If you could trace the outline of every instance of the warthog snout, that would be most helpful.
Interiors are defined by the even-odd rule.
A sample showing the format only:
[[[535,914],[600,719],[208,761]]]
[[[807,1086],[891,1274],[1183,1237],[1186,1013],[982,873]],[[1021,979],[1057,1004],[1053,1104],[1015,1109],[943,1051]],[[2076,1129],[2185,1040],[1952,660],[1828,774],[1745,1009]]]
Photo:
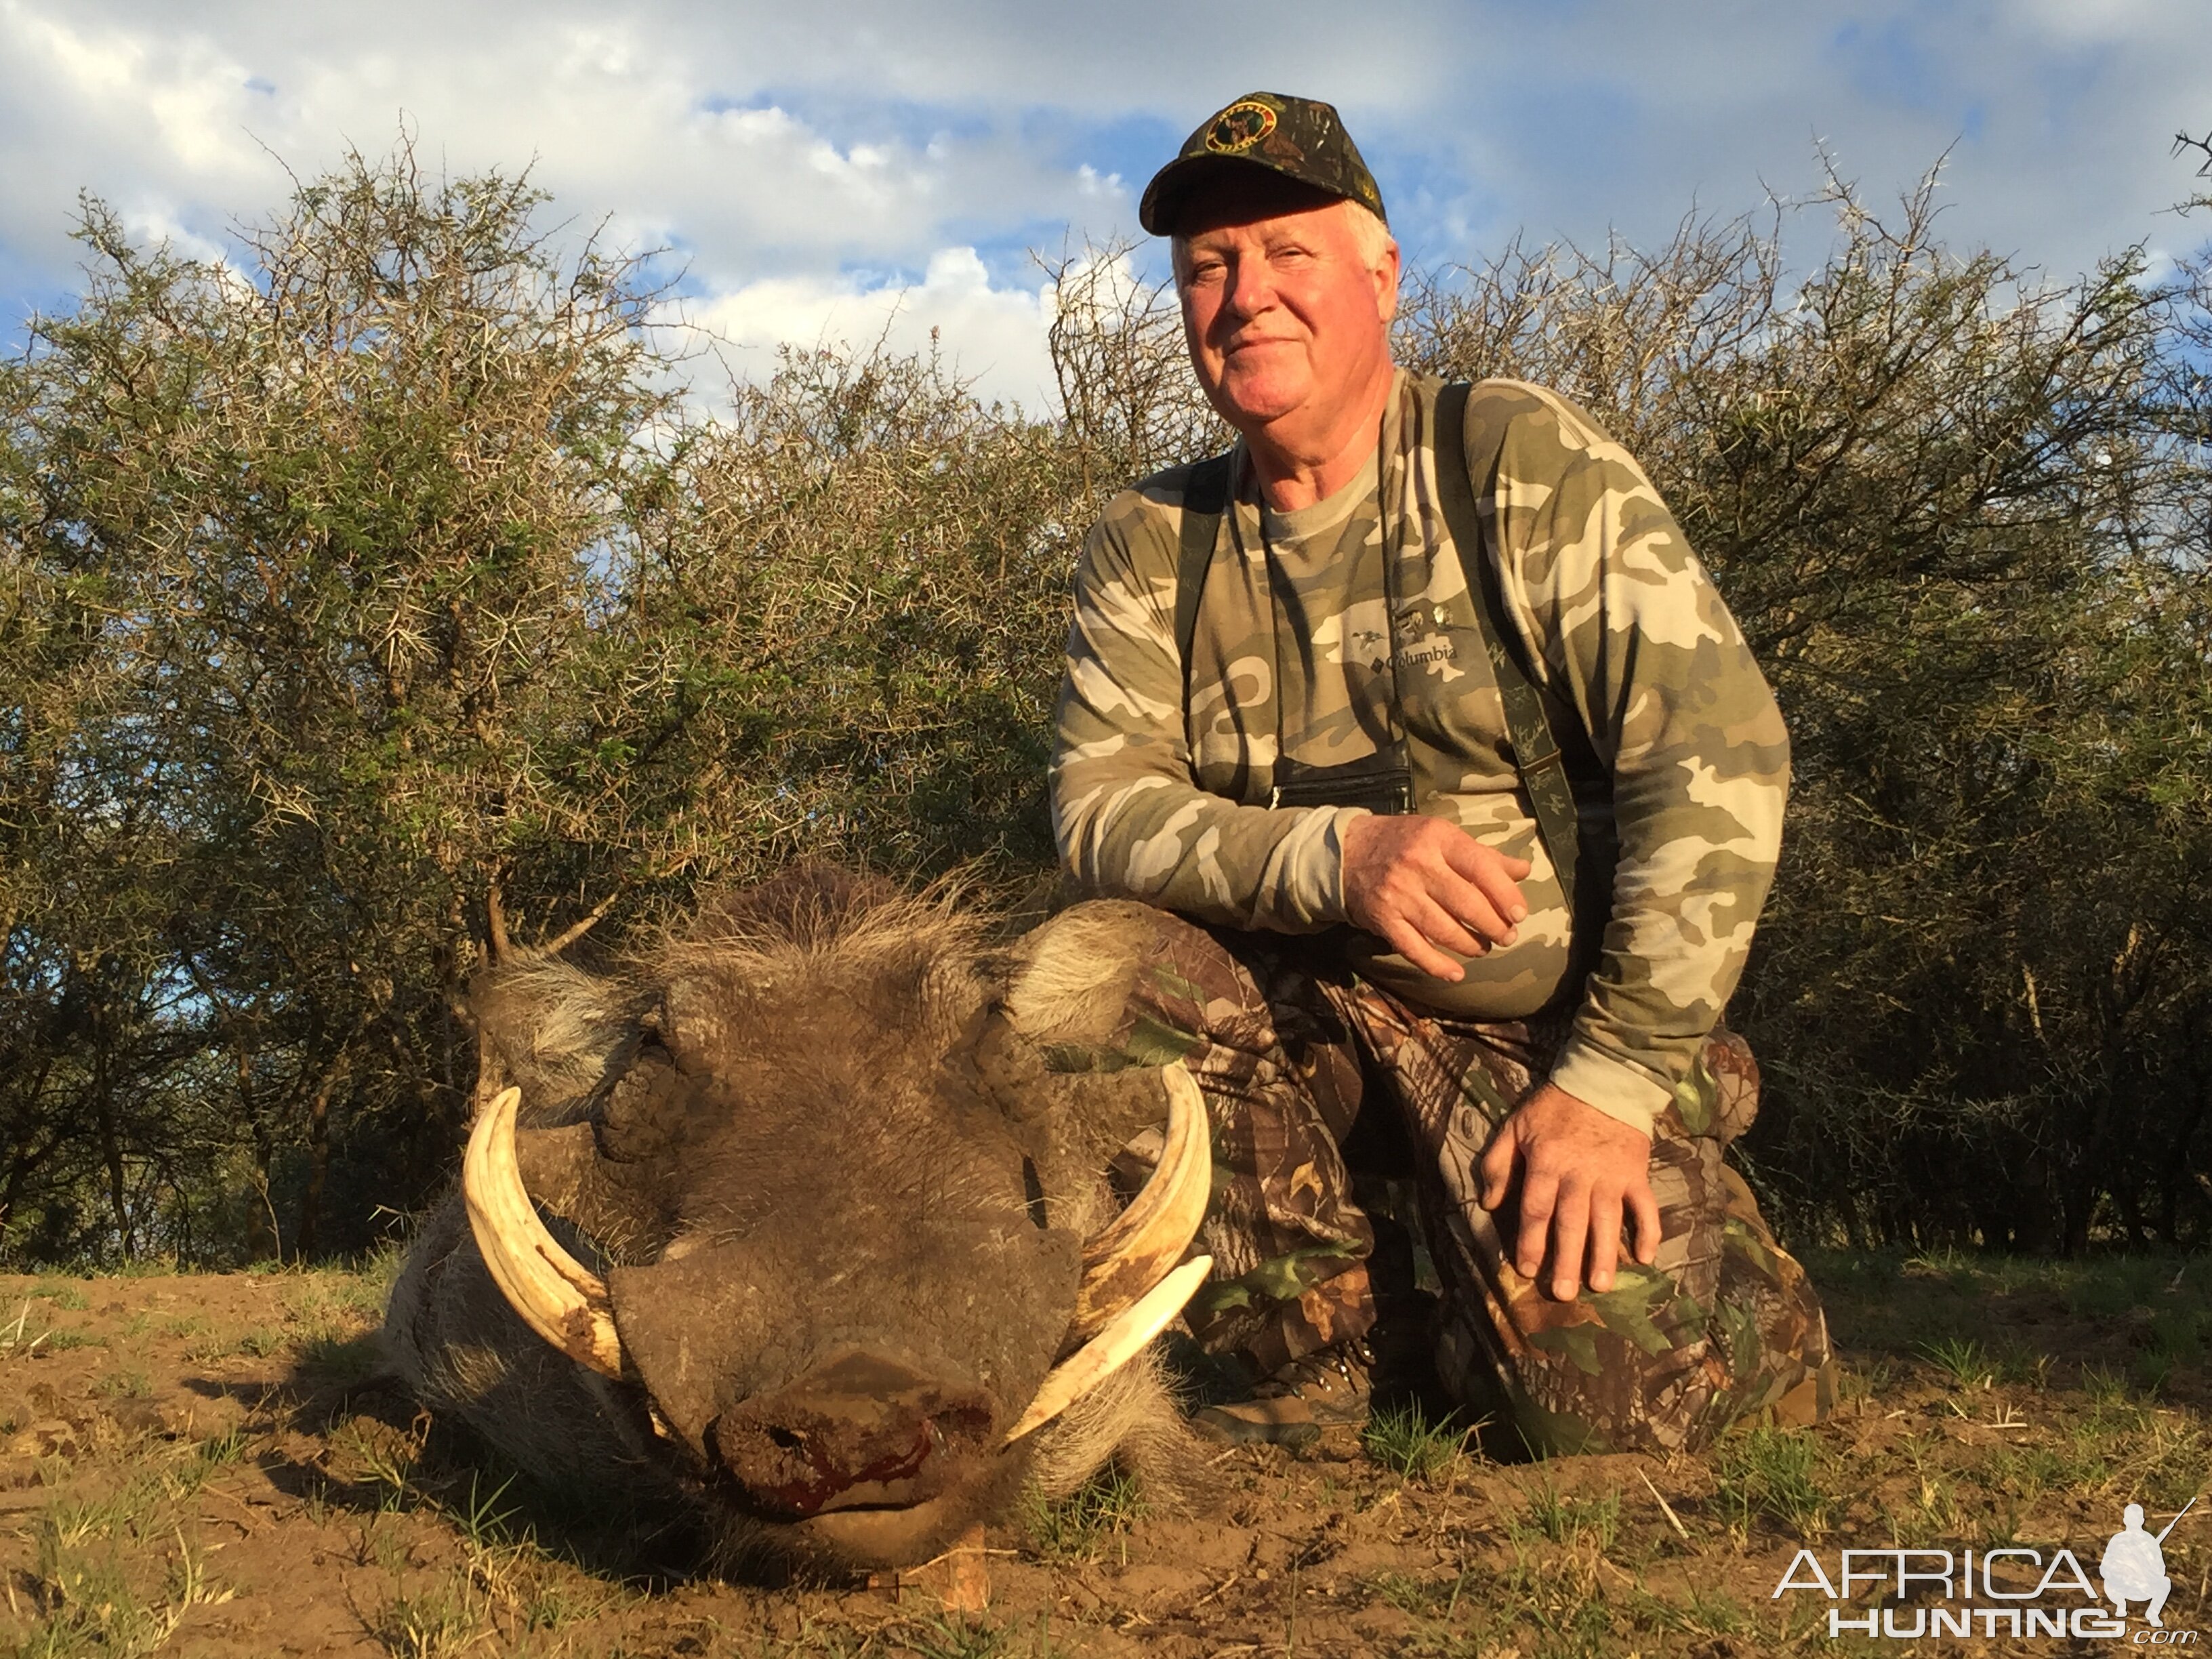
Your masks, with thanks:
[[[721,1413],[709,1432],[714,1456],[749,1504],[768,1519],[793,1521],[839,1510],[910,1505],[928,1500],[953,1480],[962,1463],[992,1449],[995,1416],[990,1397],[980,1389],[930,1378],[884,1356],[855,1350],[816,1367],[791,1384]]]

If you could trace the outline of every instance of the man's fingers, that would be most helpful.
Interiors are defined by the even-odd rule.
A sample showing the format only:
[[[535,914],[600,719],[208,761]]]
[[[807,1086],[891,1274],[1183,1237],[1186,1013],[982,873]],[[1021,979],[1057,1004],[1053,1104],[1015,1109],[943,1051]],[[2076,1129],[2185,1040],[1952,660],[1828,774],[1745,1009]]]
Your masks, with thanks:
[[[1436,948],[1412,922],[1401,919],[1393,921],[1385,930],[1385,938],[1408,961],[1431,977],[1455,983],[1464,977],[1464,970],[1459,963]]]
[[[1448,902],[1450,912],[1463,927],[1487,940],[1502,945],[1513,944],[1517,937],[1516,925],[1476,886],[1456,883]]]
[[[1578,1179],[1561,1185],[1552,1222],[1552,1294],[1560,1301],[1572,1300],[1580,1291],[1591,1214],[1589,1190]]]
[[[1559,1184],[1556,1176],[1531,1170],[1525,1171],[1520,1200],[1516,1256],[1516,1268],[1524,1279],[1534,1279],[1543,1263],[1548,1226],[1552,1219]]]
[[[1493,1136],[1477,1165],[1482,1183],[1479,1203],[1484,1210],[1495,1212],[1504,1201],[1511,1182],[1517,1140],[1510,1125]]]
[[[1473,933],[1432,896],[1425,895],[1408,908],[1413,924],[1431,945],[1465,958],[1486,954],[1489,945]]]
[[[1585,1284],[1601,1295],[1614,1286],[1624,1255],[1624,1210],[1634,1217],[1636,1261],[1651,1264],[1659,1252],[1661,1218],[1649,1179],[1650,1139],[1548,1083],[1516,1106],[1485,1150],[1481,1164],[1486,1208],[1503,1195],[1501,1182],[1517,1164],[1521,1186],[1517,1230],[1510,1260],[1521,1275],[1559,1300],[1573,1300]]]
[[[1516,926],[1528,915],[1528,906],[1516,883],[1493,868],[1474,884],[1486,901],[1510,926]]]
[[[1454,872],[1472,884],[1509,925],[1526,918],[1528,905],[1516,884],[1528,878],[1533,867],[1529,861],[1499,853],[1464,836],[1443,849],[1446,862]]]
[[[1634,1222],[1634,1257],[1639,1263],[1649,1265],[1655,1261],[1662,1235],[1659,1209],[1649,1182],[1647,1179],[1633,1184],[1626,1195]]]
[[[1491,848],[1463,832],[1450,845],[1445,855],[1458,872],[1470,879],[1480,879],[1486,872],[1493,872],[1515,883],[1526,878],[1534,867],[1530,861]]]
[[[1464,958],[1483,955],[1492,944],[1512,943],[1528,908],[1515,883],[1528,872],[1528,864],[1487,848],[1459,827],[1438,818],[1382,815],[1356,818],[1346,832],[1343,866],[1343,898],[1347,919],[1383,938],[1422,971],[1451,983],[1465,976],[1449,956]]]
[[[1613,1288],[1613,1278],[1619,1258],[1623,1215],[1621,1196],[1606,1190],[1593,1195],[1590,1205],[1589,1243],[1589,1268],[1586,1280],[1591,1291],[1601,1294]]]

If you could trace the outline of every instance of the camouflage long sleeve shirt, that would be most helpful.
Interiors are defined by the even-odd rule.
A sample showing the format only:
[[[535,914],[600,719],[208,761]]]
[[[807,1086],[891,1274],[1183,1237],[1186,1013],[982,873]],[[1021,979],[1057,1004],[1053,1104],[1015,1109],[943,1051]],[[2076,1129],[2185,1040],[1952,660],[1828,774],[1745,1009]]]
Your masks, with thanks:
[[[1401,730],[1414,776],[1416,811],[1451,819],[1481,841],[1533,862],[1517,942],[1467,962],[1462,983],[1435,980],[1365,934],[1355,934],[1358,970],[1420,1006],[1474,1018],[1519,1018],[1551,1003],[1566,989],[1571,921],[1516,770],[1476,607],[1438,506],[1433,432],[1437,381],[1400,373],[1384,418],[1379,467],[1311,508],[1281,514],[1264,507],[1241,443],[1199,610],[1187,680],[1174,632],[1185,467],[1161,473],[1115,498],[1091,532],[1079,567],[1051,773],[1055,827],[1063,863],[1079,886],[1241,928],[1309,933],[1343,922],[1342,837],[1362,808],[1266,806],[1279,759],[1331,766],[1372,756]],[[1474,387],[1466,414],[1470,475],[1509,616],[1556,728],[1581,726],[1612,782],[1581,801],[1581,833],[1617,848],[1609,920],[1553,1082],[1646,1132],[1688,1073],[1738,979],[1776,862],[1787,787],[1788,741],[1778,708],[1739,629],[1653,487],[1630,455],[1571,402],[1534,386],[1494,380]]]

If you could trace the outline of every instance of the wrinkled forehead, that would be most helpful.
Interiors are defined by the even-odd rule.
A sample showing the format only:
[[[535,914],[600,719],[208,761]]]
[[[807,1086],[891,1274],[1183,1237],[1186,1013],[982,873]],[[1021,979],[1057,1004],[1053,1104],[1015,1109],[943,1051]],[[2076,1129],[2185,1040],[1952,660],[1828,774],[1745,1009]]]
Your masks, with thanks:
[[[905,973],[889,962],[881,974],[805,973],[767,993],[736,979],[700,978],[672,988],[672,1058],[684,1077],[678,1086],[682,1126],[665,1148],[669,1176],[687,1196],[679,1206],[690,1220],[728,1227],[732,1209],[752,1218],[795,1210],[820,1217],[850,1212],[884,1218],[944,1208],[1008,1207],[1020,1199],[1019,1165],[1029,1142],[963,1060],[981,1000],[972,981],[913,963]],[[629,1106],[618,1085],[608,1116],[621,1124]]]

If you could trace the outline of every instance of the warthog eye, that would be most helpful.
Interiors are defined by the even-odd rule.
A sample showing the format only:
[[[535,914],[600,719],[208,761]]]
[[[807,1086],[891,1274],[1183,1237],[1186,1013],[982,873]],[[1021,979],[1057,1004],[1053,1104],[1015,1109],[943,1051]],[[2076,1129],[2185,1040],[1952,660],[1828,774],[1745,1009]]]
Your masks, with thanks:
[[[1047,1231],[1048,1221],[1042,1183],[1033,1159],[1025,1153],[1022,1160],[1022,1171],[1027,1210],[1030,1218],[1039,1231]]]

